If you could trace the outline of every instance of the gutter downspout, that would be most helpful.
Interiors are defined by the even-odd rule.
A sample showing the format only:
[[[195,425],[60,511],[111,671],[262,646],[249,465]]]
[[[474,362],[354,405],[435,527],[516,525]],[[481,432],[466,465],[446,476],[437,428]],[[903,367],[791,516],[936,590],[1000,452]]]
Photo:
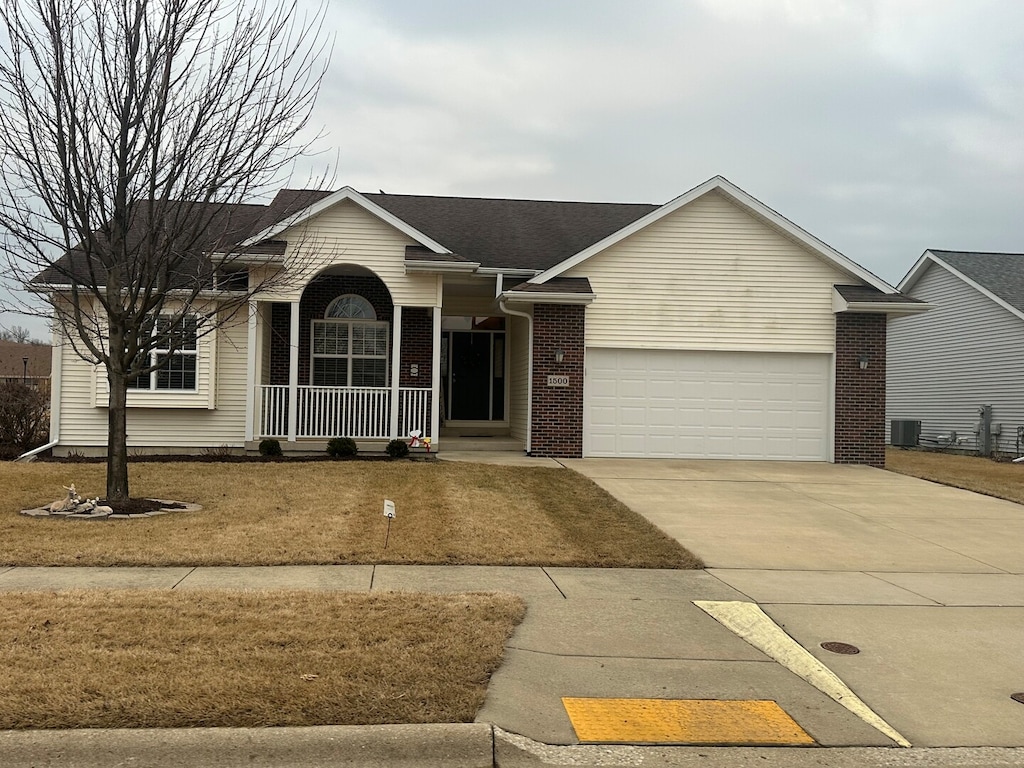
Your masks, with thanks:
[[[38,447],[18,456],[14,461],[21,462],[27,462],[40,453],[56,446],[59,442],[60,413],[62,369],[62,346],[55,343],[52,348],[51,357],[51,394],[50,417],[50,431],[51,441],[42,446]]]
[[[525,312],[508,309],[503,299],[497,303],[501,311],[507,315],[523,317],[528,321],[528,351],[527,424],[525,447],[526,454],[530,456],[532,445],[532,403],[533,381],[533,323],[532,316]]]

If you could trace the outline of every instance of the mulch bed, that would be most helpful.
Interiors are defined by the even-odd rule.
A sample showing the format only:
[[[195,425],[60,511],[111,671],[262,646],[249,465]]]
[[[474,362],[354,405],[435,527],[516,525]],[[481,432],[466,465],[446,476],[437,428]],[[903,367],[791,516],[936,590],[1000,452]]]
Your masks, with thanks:
[[[234,455],[199,454],[188,455],[153,454],[129,457],[128,463],[166,463],[170,462],[217,463],[291,463],[352,461],[365,462],[416,461],[435,460],[435,454],[418,454],[398,459],[382,454],[358,454],[354,456],[332,457],[324,455],[290,456]],[[64,457],[38,456],[37,461],[48,463],[64,463],[93,464],[106,463],[106,456],[70,456]]]
[[[183,504],[175,502],[168,502],[145,498],[131,498],[125,501],[113,501],[101,500],[99,504],[111,507],[113,514],[142,514],[152,512],[160,509],[181,510],[187,508]]]

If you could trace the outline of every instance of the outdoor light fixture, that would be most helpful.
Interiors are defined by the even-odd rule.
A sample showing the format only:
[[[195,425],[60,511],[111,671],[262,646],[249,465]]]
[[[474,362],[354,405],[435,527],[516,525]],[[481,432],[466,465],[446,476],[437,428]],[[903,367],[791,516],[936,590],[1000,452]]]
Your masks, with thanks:
[[[23,383],[27,383],[27,367],[29,358],[26,356],[22,358],[23,360]]]
[[[564,352],[561,348],[555,349],[554,358],[557,363],[562,363],[564,358]]]
[[[859,365],[862,370],[868,368],[870,358],[868,354],[865,353],[860,355],[859,360]]]

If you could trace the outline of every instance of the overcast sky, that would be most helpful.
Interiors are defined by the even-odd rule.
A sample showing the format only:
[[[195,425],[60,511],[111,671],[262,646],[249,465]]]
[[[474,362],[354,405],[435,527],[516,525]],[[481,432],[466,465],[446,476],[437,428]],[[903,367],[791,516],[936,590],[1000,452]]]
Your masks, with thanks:
[[[783,215],[894,285],[926,248],[1024,252],[1024,4],[1018,0],[632,0],[463,0],[328,0],[327,25],[336,35],[332,63],[312,122],[326,132],[320,143],[338,186],[395,193],[663,203],[719,173]]]

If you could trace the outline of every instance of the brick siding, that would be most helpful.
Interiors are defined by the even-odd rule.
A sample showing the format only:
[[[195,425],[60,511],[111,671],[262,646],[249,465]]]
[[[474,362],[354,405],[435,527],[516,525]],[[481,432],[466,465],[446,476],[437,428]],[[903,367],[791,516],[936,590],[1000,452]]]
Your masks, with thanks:
[[[886,316],[882,314],[856,313],[837,313],[836,322],[835,463],[840,464],[864,464],[881,468],[885,466],[885,391],[886,369]],[[860,358],[863,353],[869,355],[868,368],[860,369]]]
[[[571,458],[583,457],[583,400],[585,305],[571,305],[537,304],[534,308],[533,335],[533,390],[531,455]],[[569,387],[548,387],[548,375],[569,376]],[[565,353],[562,363],[555,362],[555,352],[559,348]]]

